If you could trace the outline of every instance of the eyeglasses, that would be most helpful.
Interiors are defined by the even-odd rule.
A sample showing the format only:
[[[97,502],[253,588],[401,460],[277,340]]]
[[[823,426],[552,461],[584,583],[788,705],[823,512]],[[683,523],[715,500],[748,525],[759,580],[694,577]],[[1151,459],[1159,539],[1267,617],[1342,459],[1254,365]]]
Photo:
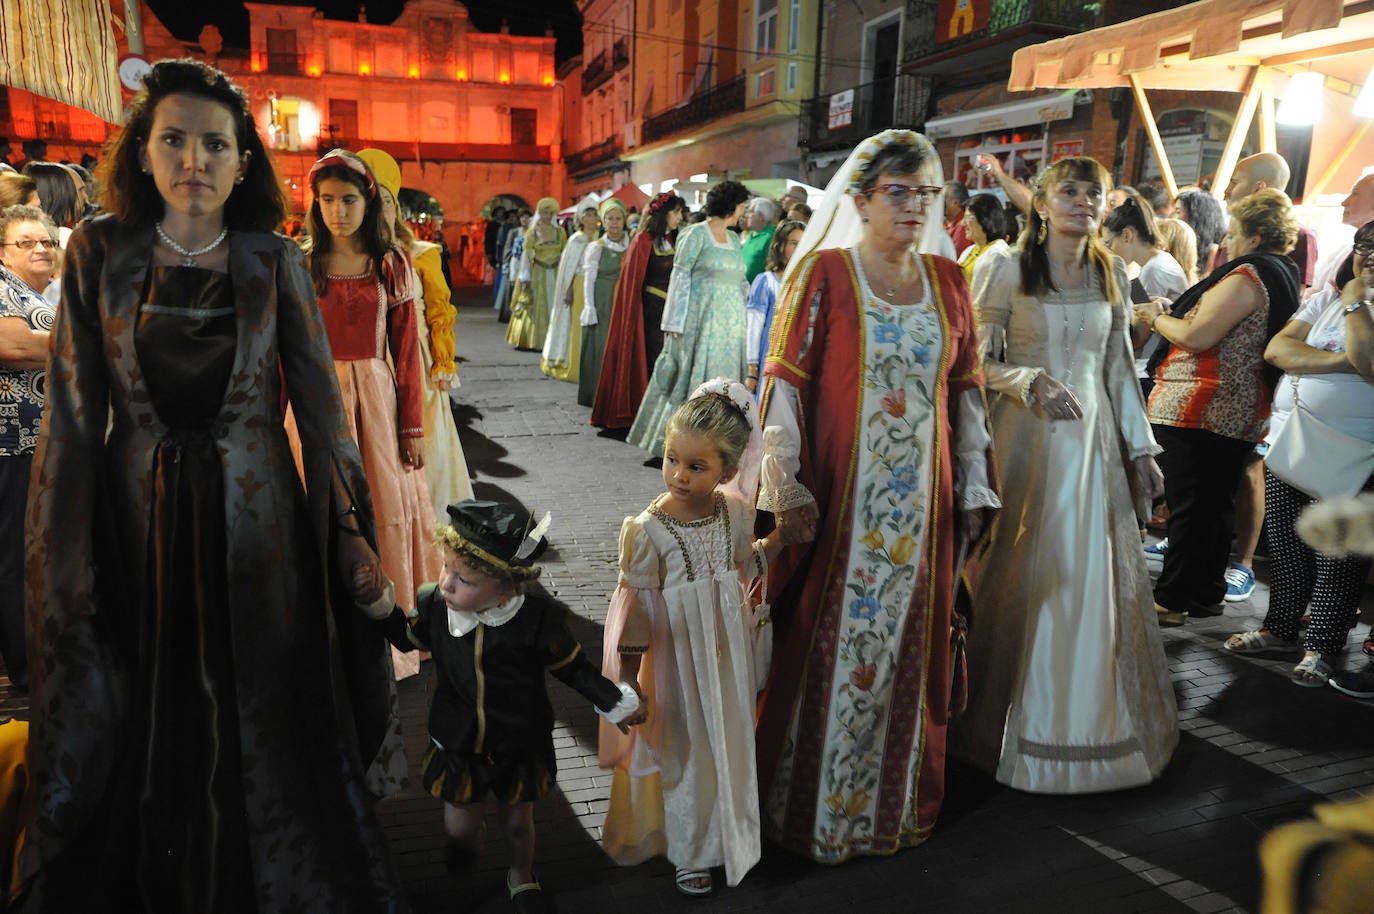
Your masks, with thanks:
[[[19,248],[24,251],[31,251],[37,246],[41,246],[45,249],[55,249],[59,247],[58,242],[48,239],[23,239],[19,241],[0,244],[0,246],[14,246]]]
[[[1367,258],[1374,254],[1374,243],[1362,245],[1358,244],[1353,246],[1352,251],[1355,254]]]
[[[920,207],[928,207],[938,196],[943,188],[932,186],[918,186],[914,187],[900,184],[886,184],[876,186],[864,193],[871,198],[875,193],[884,196],[893,205],[897,207],[905,206],[913,196]]]

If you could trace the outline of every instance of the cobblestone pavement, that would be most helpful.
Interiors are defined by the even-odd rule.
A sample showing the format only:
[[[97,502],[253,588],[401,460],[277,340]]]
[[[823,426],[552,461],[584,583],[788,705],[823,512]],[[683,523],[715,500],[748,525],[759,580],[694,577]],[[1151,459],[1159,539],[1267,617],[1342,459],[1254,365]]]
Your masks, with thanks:
[[[598,846],[610,778],[596,766],[594,713],[579,695],[549,679],[557,716],[558,788],[537,805],[538,841],[536,872],[563,914],[636,911],[747,912],[1027,912],[1254,912],[1258,906],[1257,839],[1275,824],[1306,815],[1314,802],[1355,797],[1374,788],[1374,703],[1361,703],[1329,689],[1298,689],[1286,680],[1290,662],[1229,656],[1219,649],[1223,635],[1259,624],[1268,595],[1263,583],[1249,602],[1229,605],[1223,615],[1162,632],[1183,722],[1179,750],[1159,782],[1144,788],[1105,795],[1058,797],[1020,794],[951,762],[946,807],[931,839],[920,848],[834,867],[813,864],[765,843],[762,863],[738,886],[699,900],[678,896],[665,861],[619,869]],[[616,578],[616,540],[621,519],[642,509],[662,488],[658,472],[643,465],[645,454],[588,426],[588,410],[575,404],[575,386],[543,378],[536,354],[507,347],[483,289],[460,289],[458,323],[461,384],[455,411],[479,495],[500,494],[554,515],[552,546],[543,561],[547,586],[574,609],[585,650],[599,657],[605,608]],[[486,850],[475,870],[457,879],[444,870],[441,805],[416,786],[379,806],[390,845],[417,912],[511,912],[503,887],[506,848],[495,822],[489,819]],[[409,753],[416,771],[427,740],[424,721],[434,674],[428,661],[420,675],[399,684]],[[1362,623],[1350,640],[1352,658],[1369,627]],[[23,702],[11,698],[2,708],[23,713]],[[1374,616],[1374,600],[1366,593],[1365,621]]]

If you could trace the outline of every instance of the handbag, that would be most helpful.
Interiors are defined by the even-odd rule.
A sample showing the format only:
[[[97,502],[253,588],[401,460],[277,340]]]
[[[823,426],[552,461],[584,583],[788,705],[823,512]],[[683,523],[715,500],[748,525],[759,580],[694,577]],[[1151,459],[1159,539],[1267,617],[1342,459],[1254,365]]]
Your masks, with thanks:
[[[1294,408],[1272,440],[1265,461],[1266,468],[1278,478],[1314,498],[1322,499],[1353,496],[1361,490],[1374,471],[1374,444],[1343,432],[1322,421],[1300,402],[1298,377],[1289,375],[1293,390]]]

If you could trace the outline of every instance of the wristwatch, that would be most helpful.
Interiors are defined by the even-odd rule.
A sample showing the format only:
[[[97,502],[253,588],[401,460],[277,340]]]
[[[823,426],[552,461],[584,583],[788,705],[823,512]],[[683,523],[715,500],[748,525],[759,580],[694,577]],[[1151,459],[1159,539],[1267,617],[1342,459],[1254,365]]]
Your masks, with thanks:
[[[1371,302],[1367,299],[1361,299],[1363,300],[1358,300],[1347,306],[1343,310],[1343,315],[1350,315],[1361,309],[1369,306]]]

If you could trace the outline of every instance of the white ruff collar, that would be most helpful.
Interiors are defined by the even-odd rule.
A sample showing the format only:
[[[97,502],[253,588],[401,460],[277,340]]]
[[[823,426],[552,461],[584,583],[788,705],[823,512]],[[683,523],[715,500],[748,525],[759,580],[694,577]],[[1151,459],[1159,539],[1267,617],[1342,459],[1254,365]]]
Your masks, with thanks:
[[[489,627],[497,627],[507,622],[514,617],[523,605],[525,595],[517,595],[497,606],[478,612],[454,609],[446,606],[448,618],[448,630],[453,637],[462,637],[475,629],[479,623]]]

